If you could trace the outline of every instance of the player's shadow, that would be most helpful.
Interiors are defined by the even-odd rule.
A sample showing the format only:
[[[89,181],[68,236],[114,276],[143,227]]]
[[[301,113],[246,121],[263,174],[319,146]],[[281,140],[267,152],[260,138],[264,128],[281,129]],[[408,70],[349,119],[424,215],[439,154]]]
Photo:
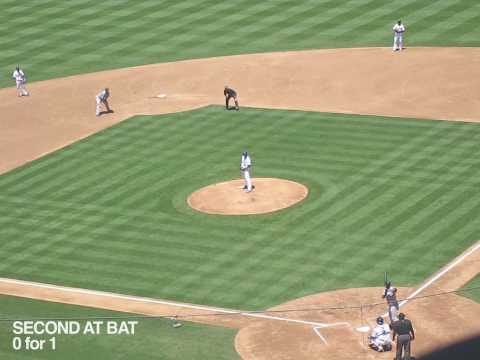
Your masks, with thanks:
[[[100,111],[99,116],[108,114],[113,113],[115,112],[112,110],[108,110],[110,111]]]

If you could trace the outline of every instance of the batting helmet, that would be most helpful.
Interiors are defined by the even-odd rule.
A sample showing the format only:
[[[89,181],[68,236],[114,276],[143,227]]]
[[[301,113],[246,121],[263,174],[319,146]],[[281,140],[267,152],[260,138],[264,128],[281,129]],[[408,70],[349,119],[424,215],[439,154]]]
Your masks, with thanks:
[[[384,323],[384,319],[381,317],[377,317],[376,322],[378,323],[376,324],[383,325]]]

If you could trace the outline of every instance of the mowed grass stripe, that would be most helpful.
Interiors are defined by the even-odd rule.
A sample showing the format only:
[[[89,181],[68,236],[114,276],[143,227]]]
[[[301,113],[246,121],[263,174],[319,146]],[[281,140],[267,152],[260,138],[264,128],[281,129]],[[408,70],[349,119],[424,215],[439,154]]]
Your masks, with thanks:
[[[401,225],[403,221],[405,221],[412,215],[411,212],[412,208],[416,208],[415,215],[416,220],[421,219],[422,214],[418,209],[426,208],[433,203],[434,204],[438,204],[438,200],[444,201],[449,198],[453,200],[464,197],[465,193],[457,191],[455,187],[452,188],[451,184],[443,185],[437,183],[431,186],[430,186],[428,190],[424,188],[420,192],[416,194],[412,192],[410,193],[415,200],[413,203],[408,201],[401,202],[397,205],[404,205],[399,208],[399,212],[396,216],[395,220],[391,219],[384,223],[381,228],[385,229],[390,229],[394,226],[393,223],[397,226]],[[470,176],[474,166],[467,168],[462,171],[455,172],[455,167],[453,166],[448,168],[447,175],[444,176],[447,180],[456,178],[461,179]],[[449,191],[453,193],[452,196],[448,196]],[[443,169],[447,171],[447,167]],[[402,222],[398,221],[402,218]]]
[[[474,219],[477,212],[474,188],[469,186],[471,199],[462,204],[459,190],[451,191],[448,186],[458,176],[466,177],[459,183],[474,184],[478,181],[479,165],[474,145],[480,133],[478,125],[375,117],[260,110],[244,108],[239,112],[226,112],[220,107],[209,107],[197,111],[154,117],[137,117],[30,164],[0,178],[0,199],[6,200],[1,238],[0,255],[7,260],[0,268],[0,274],[51,282],[221,306],[257,309],[311,293],[334,288],[379,285],[371,271],[393,270],[388,257],[378,259],[379,249],[386,249],[409,268],[394,275],[397,283],[409,285],[420,281],[471,242],[474,231],[480,225]],[[237,177],[240,154],[245,147],[253,154],[254,176],[281,176],[307,184],[311,193],[306,201],[291,209],[268,215],[239,217],[208,216],[189,209],[185,202],[188,194],[204,185]],[[451,238],[444,236],[440,242],[434,237],[450,232],[446,224],[467,227]],[[403,201],[411,193],[420,195],[425,201],[409,204]],[[17,180],[29,180],[22,172],[34,175],[35,181],[26,187]],[[55,186],[44,182],[56,181],[61,191],[52,199]],[[79,159],[75,166],[63,165],[65,159]],[[407,209],[418,216],[402,218],[401,213]],[[440,192],[444,203],[430,204]],[[388,209],[379,221],[377,209]],[[416,252],[422,252],[420,265],[415,259]],[[419,226],[426,231],[417,235],[413,231]],[[455,207],[452,212],[443,211],[449,206]],[[395,232],[383,227],[387,222]],[[37,174],[30,168],[43,169]]]
[[[322,198],[323,207],[322,216],[322,221],[318,222],[319,219],[314,220],[319,228],[322,224],[336,219],[342,219],[345,215],[349,213],[350,203],[356,199],[364,200],[366,189],[362,186],[368,182],[368,177],[375,178],[376,173],[381,173],[384,168],[390,165],[393,161],[397,161],[400,167],[402,164],[403,152],[408,151],[412,151],[411,149],[415,148],[415,143],[422,143],[428,139],[432,140],[438,135],[438,131],[431,130],[429,134],[410,139],[410,138],[400,147],[391,153],[383,154],[379,154],[378,161],[373,162],[368,168],[367,172],[361,176],[357,174],[353,174],[345,180],[333,195]]]
[[[204,156],[211,148],[217,148],[218,144],[222,142],[221,135],[235,130],[231,123],[226,126],[222,126],[207,128],[202,128],[197,134],[197,141],[193,137],[192,142],[185,141],[177,146],[172,147],[171,155],[167,157],[158,165],[158,169],[153,168],[151,171],[146,171],[139,165],[139,171],[136,175],[135,181],[139,184],[139,188],[144,190],[136,190],[130,193],[125,193],[117,192],[110,198],[105,198],[104,204],[108,206],[109,204],[116,203],[127,206],[134,206],[139,202],[151,199],[152,193],[161,193],[164,188],[176,182],[181,178],[194,176],[203,171],[208,171],[207,164],[216,165],[215,155],[214,151],[211,156]],[[161,171],[166,168],[163,163],[175,162],[178,167],[175,171]],[[204,131],[209,131],[211,134],[211,138],[207,143],[200,134]],[[177,153],[186,153],[183,161],[174,158]],[[237,148],[242,146],[237,144]]]
[[[149,359],[161,348],[161,356],[165,359],[179,359],[200,360],[208,358],[221,360],[226,359],[230,360],[239,359],[234,347],[234,340],[237,330],[221,327],[196,324],[188,322],[182,322],[182,328],[172,332],[172,322],[168,319],[146,317],[141,319],[135,328],[135,336],[112,336],[103,333],[99,334],[79,336],[59,335],[56,339],[56,351],[39,351],[33,357],[31,351],[25,350],[16,351],[10,346],[3,346],[0,350],[0,357],[4,360],[29,360],[33,358],[40,360],[88,359],[93,358],[106,360],[124,358]],[[12,321],[0,321],[0,338],[7,339],[11,336],[13,320],[20,319],[48,318],[57,319],[70,318],[79,320],[81,328],[85,327],[87,321],[82,319],[118,319],[125,318],[129,314],[98,309],[6,296],[0,296],[0,315],[2,319],[12,319]]]
[[[264,256],[259,256],[258,253],[260,252],[257,252],[257,254],[254,259],[255,262],[259,263],[263,263],[264,261],[265,260],[271,257],[270,251],[269,250],[265,251],[266,255]],[[248,269],[250,269],[252,268],[252,264],[253,260],[249,263]]]
[[[463,136],[462,131],[451,135],[448,143],[443,143],[437,142],[435,147],[425,147],[425,144],[419,144],[414,155],[405,162],[406,167],[399,169],[397,167],[395,172],[390,172],[388,176],[381,177],[383,184],[379,183],[366,195],[370,202],[363,200],[357,203],[357,206],[362,208],[361,214],[362,218],[358,219],[354,218],[343,218],[339,225],[349,230],[362,231],[364,227],[370,227],[376,223],[378,227],[383,226],[378,221],[383,221],[384,224],[393,221],[398,224],[399,213],[403,210],[397,210],[403,208],[404,213],[413,216],[408,209],[415,204],[416,209],[421,209],[430,204],[439,196],[451,190],[450,185],[444,186],[440,184],[430,186],[428,190],[422,187],[418,188],[418,191],[412,191],[409,188],[405,193],[403,188],[395,188],[395,182],[396,174],[402,172],[409,172],[411,168],[411,164],[415,165],[415,163],[422,164],[427,159],[440,170],[444,172],[448,171],[448,178],[453,179],[458,176],[459,179],[464,178],[457,173],[456,174],[455,169],[458,164],[458,158],[453,158],[447,153],[442,151],[445,147],[455,143]],[[389,203],[389,208],[385,207],[379,212],[375,200],[376,196],[383,196],[387,198],[383,203]],[[395,193],[399,191],[403,192],[402,200],[396,198],[394,202],[388,202],[388,197],[395,197]],[[470,154],[473,148],[465,148],[465,154]],[[349,211],[355,213],[355,205],[351,204]],[[377,218],[380,220],[372,223],[365,220]],[[417,218],[422,215],[417,210],[414,215]],[[469,132],[469,128],[464,128],[464,132]],[[387,209],[389,216],[385,216]],[[355,224],[348,224],[349,220]],[[424,202],[418,201],[423,198]]]
[[[11,193],[13,195],[22,192],[27,187],[35,187],[38,192],[52,192],[52,189],[61,190],[56,182],[63,177],[68,177],[64,182],[71,183],[70,179],[75,179],[79,170],[88,171],[91,179],[91,184],[98,184],[100,180],[95,174],[98,176],[103,173],[99,171],[99,167],[103,166],[103,160],[108,160],[109,153],[117,159],[127,156],[136,156],[142,148],[138,149],[131,139],[136,139],[136,142],[140,141],[149,134],[149,127],[135,126],[128,125],[124,129],[123,136],[116,136],[115,132],[112,136],[103,137],[103,132],[98,133],[101,138],[101,143],[96,142],[90,145],[83,141],[75,145],[75,150],[71,150],[68,146],[62,153],[67,152],[64,157],[49,162],[49,172],[43,171],[42,165],[34,172],[28,171],[28,178],[17,178],[18,182]],[[181,136],[189,137],[199,131],[203,123],[199,121],[191,121],[191,135],[188,131],[184,134],[181,130],[178,137],[172,136],[171,141],[165,141],[170,134],[167,125],[156,130],[163,135],[161,139],[151,139],[154,144],[162,144],[166,142],[165,146],[160,148],[158,155],[162,155],[164,150],[173,148],[175,144],[181,141]],[[114,173],[117,169],[122,170],[126,166],[121,162],[116,162],[111,159],[110,169]],[[38,181],[49,186],[46,188],[38,187]],[[93,166],[88,167],[80,166],[86,161]],[[81,157],[77,156],[80,153],[85,154]],[[45,181],[47,177],[52,181]],[[124,126],[123,123],[117,126]],[[143,158],[139,157],[139,161]]]

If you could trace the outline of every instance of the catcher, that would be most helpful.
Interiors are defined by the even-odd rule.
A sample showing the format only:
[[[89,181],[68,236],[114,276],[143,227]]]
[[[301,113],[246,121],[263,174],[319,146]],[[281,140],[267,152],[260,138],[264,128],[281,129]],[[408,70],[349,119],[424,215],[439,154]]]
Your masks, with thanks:
[[[369,337],[369,346],[374,350],[379,352],[390,351],[392,350],[392,344],[391,331],[390,326],[384,323],[384,320],[381,316],[376,319],[377,324]]]

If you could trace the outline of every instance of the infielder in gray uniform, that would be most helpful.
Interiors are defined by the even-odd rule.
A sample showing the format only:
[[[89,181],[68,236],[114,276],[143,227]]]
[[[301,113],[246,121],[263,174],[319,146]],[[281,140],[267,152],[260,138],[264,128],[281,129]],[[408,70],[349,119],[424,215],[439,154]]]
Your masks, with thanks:
[[[415,336],[412,324],[410,320],[406,319],[404,314],[400,313],[398,316],[399,320],[395,321],[392,325],[393,333],[393,341],[397,336],[396,351],[396,355],[395,360],[410,360],[411,346],[411,341],[415,339]],[[404,358],[402,358],[402,351],[404,355]]]
[[[110,95],[109,88],[105,88],[105,89],[100,92],[100,93],[96,95],[96,117],[100,116],[103,112],[101,112],[101,106],[102,104],[106,107],[106,112],[109,113],[113,112],[110,108],[108,101],[108,99]]]
[[[386,299],[388,307],[388,312],[391,325],[394,321],[398,320],[398,316],[399,306],[396,295],[397,294],[397,290],[396,288],[391,286],[391,282],[387,281],[385,284],[384,295],[383,293],[382,298]]]

